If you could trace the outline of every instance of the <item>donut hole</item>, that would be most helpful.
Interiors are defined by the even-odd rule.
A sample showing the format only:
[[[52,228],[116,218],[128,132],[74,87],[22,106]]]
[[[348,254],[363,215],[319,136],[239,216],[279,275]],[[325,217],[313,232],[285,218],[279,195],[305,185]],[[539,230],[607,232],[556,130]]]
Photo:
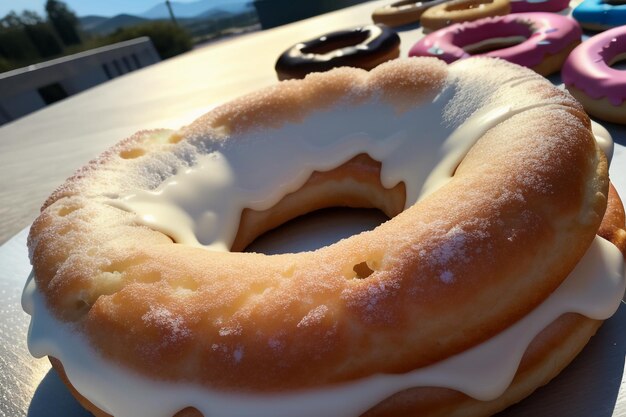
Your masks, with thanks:
[[[618,55],[611,59],[608,64],[611,68],[616,69],[614,70],[626,71],[626,52]]]
[[[514,46],[522,43],[526,41],[528,37],[521,36],[508,36],[489,38],[462,47],[463,50],[471,55],[482,54]]]
[[[449,12],[455,11],[459,11],[478,8],[482,7],[485,5],[493,3],[493,0],[463,0],[465,1],[454,2],[450,4],[446,5],[445,10]]]
[[[364,31],[355,30],[349,32],[343,33],[339,36],[331,37],[322,37],[315,42],[303,48],[301,53],[308,54],[325,54],[329,52],[360,44],[366,41],[370,35],[369,31],[363,30]]]
[[[119,154],[121,158],[126,159],[134,159],[144,155],[146,151],[144,149],[140,148],[134,148],[130,149],[122,150]]]
[[[466,53],[474,55],[487,53],[493,51],[514,46],[522,43],[528,40],[533,34],[533,29],[529,21],[518,20],[505,25],[498,21],[485,22],[480,30],[469,28],[464,32],[453,35],[452,43],[463,49]]]
[[[355,278],[359,279],[363,279],[368,277],[375,271],[371,268],[370,268],[367,261],[364,261],[360,263],[355,265],[354,264],[353,270],[356,274]]]
[[[334,207],[315,211],[291,220],[257,237],[244,251],[268,254],[296,253],[315,250],[333,244],[340,240],[368,230],[372,230],[389,219],[383,212],[377,209],[342,208]],[[353,271],[362,278],[369,276],[366,269],[374,270],[371,266],[367,266],[367,262],[362,262],[366,266],[358,268],[360,272]],[[295,267],[285,271],[284,275],[289,276],[293,275]]]
[[[244,251],[270,254],[277,253],[290,253],[314,250],[363,231],[372,229],[403,211],[406,198],[406,190],[403,182],[391,188],[385,188],[380,181],[381,164],[366,154],[360,154],[336,168],[322,172],[315,171],[300,189],[285,196],[278,203],[268,210],[258,211],[245,209],[242,214],[237,235],[230,250],[235,252]],[[251,244],[262,236],[261,244]],[[267,233],[275,229],[277,233]]]

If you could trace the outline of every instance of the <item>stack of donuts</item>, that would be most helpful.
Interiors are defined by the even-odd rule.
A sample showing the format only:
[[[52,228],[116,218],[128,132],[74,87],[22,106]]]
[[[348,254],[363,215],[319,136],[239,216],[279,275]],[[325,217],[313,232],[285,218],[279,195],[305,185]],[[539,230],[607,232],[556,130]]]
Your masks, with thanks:
[[[413,25],[421,24],[424,35],[409,49],[408,56],[435,57],[448,63],[478,55],[500,58],[532,69],[541,75],[548,76],[560,72],[567,89],[583,104],[587,112],[598,119],[626,125],[626,75],[617,67],[626,57],[626,5],[608,0],[586,0],[573,11],[574,19],[560,13],[569,7],[566,0],[444,0],[416,1],[402,0],[387,4],[374,10],[371,16],[375,23],[346,30],[332,32],[294,45],[282,54],[275,65],[279,79],[303,78],[310,72],[324,71],[341,66],[351,66],[369,70],[383,62],[400,56],[400,38],[391,26],[402,32],[415,32]],[[583,34],[581,26],[586,29],[603,30],[616,25],[622,25],[597,35],[580,45]]]

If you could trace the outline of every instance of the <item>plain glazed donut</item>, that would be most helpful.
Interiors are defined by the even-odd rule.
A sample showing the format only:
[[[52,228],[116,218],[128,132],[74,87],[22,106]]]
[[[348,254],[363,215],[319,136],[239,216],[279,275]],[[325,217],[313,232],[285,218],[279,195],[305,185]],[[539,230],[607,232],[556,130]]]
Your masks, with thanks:
[[[589,39],[574,49],[563,65],[562,78],[568,90],[577,100],[581,102],[588,113],[600,119],[622,124],[626,124],[626,72],[611,67],[614,63],[626,58],[626,25],[600,33]]]
[[[510,0],[511,8],[511,12],[514,13],[539,12],[558,12],[567,9],[569,6],[569,0]]]
[[[455,23],[472,21],[491,16],[496,16],[507,15],[511,9],[509,0],[453,0],[443,4],[429,8],[421,16],[420,21],[424,29],[424,33],[428,33],[437,30]]]
[[[560,70],[564,61],[569,54],[580,42],[582,32],[578,24],[571,18],[551,13],[538,13],[522,13],[481,19],[476,21],[456,24],[429,34],[417,42],[409,52],[409,56],[427,56],[439,58],[449,63],[475,55],[481,55],[504,59],[510,62],[528,67],[545,76]],[[490,47],[488,52],[481,53],[481,48]],[[493,50],[494,45],[501,49]]]
[[[626,24],[626,3],[620,1],[602,0],[585,0],[573,10],[572,16],[586,29],[596,31],[601,31]]]
[[[383,25],[368,25],[351,29],[332,32],[310,40],[298,43],[286,50],[278,59],[275,66],[279,80],[303,78],[311,72],[324,72],[336,67],[347,66],[370,70],[383,62],[399,57],[400,38],[394,31]]]
[[[419,22],[420,17],[425,10],[429,8],[443,3],[450,0],[427,0],[423,1],[409,0],[399,0],[377,9],[372,13],[372,18],[375,23],[384,24],[391,27],[401,26]]]
[[[578,102],[532,71],[500,60],[473,58],[447,65],[437,59],[415,58],[389,62],[369,72],[344,68],[277,85],[224,105],[179,131],[142,132],[111,149],[74,175],[47,200],[28,237],[33,273],[24,291],[23,306],[32,316],[29,347],[36,356],[48,355],[82,401],[99,415],[144,417],[217,415],[298,416],[337,415],[401,415],[403,410],[430,410],[423,415],[484,414],[494,412],[526,396],[555,375],[581,349],[602,320],[619,306],[624,289],[622,252],[597,235],[608,203],[616,211],[607,227],[613,235],[624,235],[623,207],[609,191],[606,157],[594,139],[589,120]],[[251,235],[238,229],[248,222],[263,222],[256,232],[323,205],[375,206],[394,217],[379,227],[312,252],[268,256],[227,251],[237,242],[244,248]],[[483,372],[463,374],[456,361],[483,366],[485,358],[505,378],[490,378]],[[432,389],[434,376],[442,369],[458,369],[460,379]]]

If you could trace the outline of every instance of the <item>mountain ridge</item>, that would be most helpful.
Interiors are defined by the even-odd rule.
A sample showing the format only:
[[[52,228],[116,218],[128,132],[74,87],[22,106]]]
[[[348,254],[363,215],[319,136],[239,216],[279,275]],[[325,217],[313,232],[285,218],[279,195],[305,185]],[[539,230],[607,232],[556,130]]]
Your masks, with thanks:
[[[239,13],[252,8],[251,0],[235,0],[231,1],[217,0],[200,0],[188,3],[176,2],[170,2],[175,17],[180,18],[194,18],[206,13],[211,9],[218,8],[223,11],[233,13]],[[165,3],[159,3],[139,15],[141,17],[148,19],[169,19],[170,17],[168,9]]]
[[[139,14],[129,14],[123,13],[111,17],[95,15],[89,15],[78,17],[79,23],[84,31],[100,35],[107,35],[114,32],[118,29],[143,23],[156,20],[170,20],[169,12],[164,3],[160,3],[143,13]],[[254,10],[250,0],[237,0],[226,2],[223,0],[201,0],[188,3],[171,2],[175,17],[179,20],[184,21],[192,21],[196,19],[221,19],[249,11]]]

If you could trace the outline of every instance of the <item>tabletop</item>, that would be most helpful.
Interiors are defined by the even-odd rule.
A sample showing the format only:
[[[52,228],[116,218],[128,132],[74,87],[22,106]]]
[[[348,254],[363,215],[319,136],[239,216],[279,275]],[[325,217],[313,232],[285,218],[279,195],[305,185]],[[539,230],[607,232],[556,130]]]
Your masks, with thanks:
[[[29,356],[24,342],[29,319],[19,308],[19,297],[29,266],[25,246],[26,228],[37,215],[40,205],[50,193],[78,168],[113,144],[139,130],[163,127],[176,128],[188,123],[217,104],[276,82],[274,63],[280,53],[295,42],[333,31],[370,23],[372,10],[388,0],[367,3],[273,29],[206,46],[163,62],[126,75],[64,100],[0,128],[0,244],[5,243],[0,249],[0,417],[46,417],[55,416],[82,417],[88,415],[72,398],[45,360],[36,361]],[[615,317],[608,321],[579,358],[554,381],[520,404],[506,411],[506,417],[545,415],[610,417],[626,415],[626,408],[620,406],[626,396],[622,389],[626,339],[626,306],[622,305]],[[414,42],[422,36],[420,27],[414,26],[401,30],[401,56],[405,56]],[[626,145],[626,128],[605,123],[618,144]],[[619,189],[626,190],[626,170],[612,167],[613,179]],[[617,146],[615,158],[626,162],[626,148]],[[550,79],[557,85],[560,81],[557,76]]]

